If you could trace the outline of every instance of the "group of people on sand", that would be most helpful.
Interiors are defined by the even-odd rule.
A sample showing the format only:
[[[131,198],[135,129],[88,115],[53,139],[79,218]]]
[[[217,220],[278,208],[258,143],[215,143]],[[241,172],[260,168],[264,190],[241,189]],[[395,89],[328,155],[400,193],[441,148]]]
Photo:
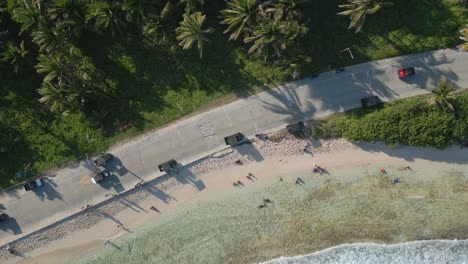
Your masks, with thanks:
[[[246,186],[244,184],[241,180],[237,180],[232,183],[234,187],[242,187]],[[256,178],[257,180],[257,177],[250,172],[249,172],[247,176],[246,177],[247,179],[251,181],[255,181]]]
[[[409,166],[403,166],[405,167],[400,167],[399,166],[398,171],[402,172],[403,171],[409,171],[413,172],[413,169]],[[398,183],[402,183],[401,182],[400,178],[396,178],[392,180],[392,183],[394,184]],[[387,170],[386,172],[385,168],[381,168],[380,171],[382,174],[383,175],[388,175]]]
[[[263,202],[262,204],[258,206],[258,209],[266,208],[268,205],[268,204],[272,204],[273,203],[272,200],[271,200],[268,198],[264,199],[263,198]]]

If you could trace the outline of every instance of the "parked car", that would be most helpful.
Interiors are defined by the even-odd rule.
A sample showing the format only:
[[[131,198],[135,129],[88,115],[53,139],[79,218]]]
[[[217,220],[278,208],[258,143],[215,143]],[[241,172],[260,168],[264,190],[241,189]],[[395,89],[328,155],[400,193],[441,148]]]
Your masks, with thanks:
[[[226,145],[233,146],[240,145],[244,143],[248,143],[250,141],[241,133],[236,133],[236,134],[229,136],[225,137],[224,140],[226,144]]]
[[[104,170],[98,173],[93,177],[92,177],[91,181],[95,184],[96,184],[106,178],[110,176],[111,174],[106,170]]]
[[[368,108],[379,105],[381,102],[381,101],[378,96],[372,96],[368,97],[361,99],[361,104],[363,108]]]
[[[94,162],[97,167],[104,166],[108,163],[107,162],[111,161],[114,157],[112,154],[108,153],[101,153],[101,154]]]
[[[398,74],[399,78],[402,78],[410,76],[415,75],[415,71],[414,67],[408,67],[410,68],[406,68],[400,69],[398,70]]]
[[[42,186],[43,184],[41,179],[33,179],[35,180],[31,180],[24,183],[23,185],[26,191],[30,191],[37,188]]]
[[[177,170],[178,162],[173,159],[170,160],[159,165],[158,166],[158,167],[161,172],[165,171],[166,172],[170,172],[175,171],[175,172],[179,171]]]
[[[6,213],[0,213],[0,223],[3,222],[7,221],[9,217]]]

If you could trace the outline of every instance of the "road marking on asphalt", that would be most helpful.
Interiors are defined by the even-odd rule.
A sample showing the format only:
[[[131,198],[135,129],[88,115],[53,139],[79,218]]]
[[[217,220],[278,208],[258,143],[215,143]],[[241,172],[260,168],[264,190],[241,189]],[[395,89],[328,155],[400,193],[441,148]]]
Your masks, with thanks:
[[[204,124],[199,126],[199,130],[205,141],[206,142],[212,147],[216,146],[218,141],[218,137],[216,135],[215,130],[211,122],[208,122]]]

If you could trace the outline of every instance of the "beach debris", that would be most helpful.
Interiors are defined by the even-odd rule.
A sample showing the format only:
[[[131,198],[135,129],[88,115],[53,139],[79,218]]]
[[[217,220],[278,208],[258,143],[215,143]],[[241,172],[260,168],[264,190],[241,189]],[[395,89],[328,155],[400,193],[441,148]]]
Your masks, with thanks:
[[[400,183],[401,183],[400,178],[397,178],[393,180],[393,184]]]
[[[266,208],[268,206],[264,203],[260,205],[259,204],[258,209]]]
[[[281,178],[280,176],[279,181],[281,181],[282,183],[283,179],[282,176]]]
[[[298,177],[295,182],[296,185],[301,185],[306,183],[299,177]]]
[[[397,170],[402,171],[409,171],[407,170],[412,171],[413,171],[411,167],[409,166],[405,166],[407,167],[401,167]]]
[[[234,162],[236,165],[243,165],[243,162],[239,159]]]

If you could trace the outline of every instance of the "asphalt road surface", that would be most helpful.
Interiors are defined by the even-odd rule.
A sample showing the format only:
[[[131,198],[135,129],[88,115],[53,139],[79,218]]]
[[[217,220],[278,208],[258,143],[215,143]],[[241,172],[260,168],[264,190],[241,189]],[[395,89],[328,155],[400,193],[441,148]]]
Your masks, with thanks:
[[[20,186],[9,190],[0,195],[0,209],[12,217],[8,222],[0,224],[0,246],[8,243],[79,211],[85,204],[96,204],[106,199],[104,195],[110,192],[121,192],[131,189],[141,180],[148,181],[162,175],[156,165],[174,158],[182,164],[187,164],[195,160],[224,148],[224,137],[239,132],[247,136],[274,129],[299,120],[307,120],[359,107],[361,98],[377,94],[382,100],[386,101],[428,93],[436,86],[440,76],[445,76],[448,81],[455,82],[459,87],[468,88],[468,53],[455,50],[439,50],[430,52],[366,63],[349,67],[342,73],[326,72],[315,78],[307,78],[272,89],[177,122],[109,150],[117,158],[109,165],[113,175],[101,185],[92,184],[90,179],[97,169],[90,160],[81,161],[59,171],[55,174],[45,176],[45,185],[35,191],[27,192]],[[403,79],[398,78],[397,69],[411,66],[415,68],[417,75]],[[183,181],[189,184],[193,182]]]

